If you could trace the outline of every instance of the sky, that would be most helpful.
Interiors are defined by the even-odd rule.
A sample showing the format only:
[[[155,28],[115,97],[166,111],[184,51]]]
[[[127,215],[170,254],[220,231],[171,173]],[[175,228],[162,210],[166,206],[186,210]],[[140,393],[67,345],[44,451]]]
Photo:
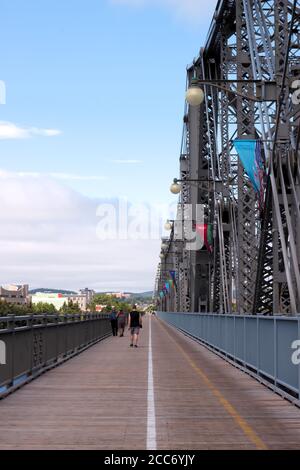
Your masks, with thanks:
[[[168,205],[176,203],[169,190],[173,178],[178,176],[186,75],[186,67],[198,53],[206,38],[216,1],[191,0],[56,0],[1,0],[0,77],[6,88],[5,104],[0,104],[0,189],[1,219],[0,242],[0,284],[29,283],[31,288],[47,287],[77,290],[86,287],[101,291],[129,291],[140,292],[153,289],[156,268],[159,260],[160,234],[156,227],[159,213],[162,220],[172,214]],[[126,199],[129,207],[128,222],[121,236],[116,227]]]

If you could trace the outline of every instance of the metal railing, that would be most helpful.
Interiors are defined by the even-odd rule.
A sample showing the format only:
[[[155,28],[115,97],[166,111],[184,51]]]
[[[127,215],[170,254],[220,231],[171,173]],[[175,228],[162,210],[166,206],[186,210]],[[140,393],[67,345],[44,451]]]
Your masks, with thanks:
[[[217,353],[249,373],[282,395],[300,405],[300,317],[288,317],[276,316],[272,317],[260,316],[225,315],[157,312],[161,319],[204,344]]]
[[[85,349],[111,334],[110,324],[108,316],[99,314],[89,314],[85,315],[76,314],[72,315],[45,315],[0,317],[0,399],[12,391],[36,377],[45,371],[60,364],[67,359],[81,352]]]

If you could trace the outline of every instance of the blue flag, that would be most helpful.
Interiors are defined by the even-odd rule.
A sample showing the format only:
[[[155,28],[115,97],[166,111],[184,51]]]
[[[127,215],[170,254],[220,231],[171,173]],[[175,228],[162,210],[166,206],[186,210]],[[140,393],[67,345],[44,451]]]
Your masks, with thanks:
[[[250,179],[253,186],[258,195],[260,207],[263,207],[265,189],[266,185],[266,172],[265,163],[261,146],[261,142],[258,140],[240,140],[236,139],[234,142],[234,145],[239,155],[241,161],[246,173]]]
[[[264,186],[265,172],[265,168],[262,153],[260,141],[256,140],[241,140],[235,139],[234,144],[244,168],[253,185],[254,189],[259,193],[261,193],[261,191]]]
[[[169,271],[171,277],[174,283],[175,289],[177,290],[176,274],[176,271]]]

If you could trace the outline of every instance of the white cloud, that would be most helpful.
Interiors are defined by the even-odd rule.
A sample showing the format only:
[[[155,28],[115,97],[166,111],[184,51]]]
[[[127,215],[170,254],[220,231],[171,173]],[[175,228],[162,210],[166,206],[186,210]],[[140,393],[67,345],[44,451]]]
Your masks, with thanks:
[[[103,181],[109,179],[105,176],[91,175],[83,175],[64,173],[57,173],[53,172],[49,173],[31,172],[10,172],[4,171],[0,169],[0,178],[3,179],[26,178],[30,177],[31,178],[48,178],[48,177],[60,180],[79,181]]]
[[[63,133],[59,130],[55,129],[44,129],[34,128],[30,128],[28,131],[30,135],[34,135],[47,137],[51,137],[60,135]]]
[[[36,136],[51,137],[60,135],[62,131],[55,129],[41,129],[34,127],[21,127],[13,123],[4,121],[0,121],[0,140],[9,140],[14,139],[12,140],[27,139]]]
[[[101,201],[88,198],[64,186],[58,181],[33,172],[21,175],[2,171],[0,189],[1,214],[0,249],[0,283],[28,283],[33,287],[52,287],[76,289],[82,287],[89,286],[98,290],[135,290],[139,291],[152,289],[160,244],[158,240],[99,240],[96,230],[99,219],[96,215],[97,206]]]
[[[134,7],[153,6],[158,6],[166,8],[170,10],[173,15],[182,19],[187,19],[193,22],[206,22],[211,19],[212,15],[217,3],[217,0],[149,0],[110,0],[110,3],[120,5],[126,5]]]
[[[109,179],[105,176],[89,175],[80,175],[64,173],[49,173],[48,175],[51,177],[58,179],[67,180],[87,181],[103,181]]]

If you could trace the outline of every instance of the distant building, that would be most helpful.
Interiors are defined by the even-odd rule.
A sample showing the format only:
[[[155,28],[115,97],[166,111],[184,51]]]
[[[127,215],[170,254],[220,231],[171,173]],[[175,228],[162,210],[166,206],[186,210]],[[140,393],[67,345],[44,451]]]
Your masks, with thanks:
[[[118,299],[128,299],[132,296],[130,294],[126,294],[121,292],[117,293],[107,293],[108,296],[114,297]]]
[[[76,294],[78,295],[72,295],[68,296],[68,304],[71,300],[73,303],[74,304],[78,304],[80,310],[84,312],[87,311],[87,307],[88,305],[87,300],[87,296],[86,295],[82,295]]]
[[[99,305],[95,305],[95,311],[98,312],[102,312],[106,307],[106,305],[101,305],[97,304]]]
[[[40,303],[53,304],[58,311],[64,304],[69,304],[71,300],[74,304],[78,304],[81,311],[86,312],[88,309],[88,307],[92,300],[95,292],[87,288],[81,290],[79,294],[66,295],[59,293],[48,293],[38,292],[32,296],[32,304],[34,305]]]
[[[66,303],[67,305],[68,301],[68,296],[58,293],[51,293],[37,292],[36,294],[32,295],[31,300],[33,305],[35,305],[39,303],[42,303],[54,305],[54,307],[58,310]]]
[[[86,303],[88,307],[91,303],[95,295],[95,291],[87,288],[83,289],[82,289],[79,291],[80,295],[85,295],[86,297]]]
[[[27,285],[6,285],[4,286],[0,286],[0,299],[1,301],[5,301],[12,304],[25,305],[29,304],[30,300],[29,293],[29,286]]]

